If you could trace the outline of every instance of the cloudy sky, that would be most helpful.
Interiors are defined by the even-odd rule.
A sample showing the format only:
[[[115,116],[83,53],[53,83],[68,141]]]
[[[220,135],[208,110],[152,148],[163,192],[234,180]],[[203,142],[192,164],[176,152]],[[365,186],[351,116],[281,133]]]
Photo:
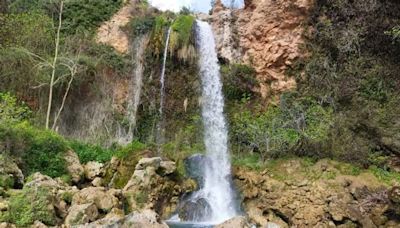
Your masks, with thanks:
[[[150,0],[149,2],[154,6],[160,9],[161,10],[169,10],[177,12],[178,11],[183,7],[185,6],[189,8],[194,11],[207,12],[209,11],[211,7],[210,4],[211,0]],[[243,6],[243,0],[234,0],[236,5],[240,7],[242,4]],[[230,5],[231,0],[222,0],[223,4]]]

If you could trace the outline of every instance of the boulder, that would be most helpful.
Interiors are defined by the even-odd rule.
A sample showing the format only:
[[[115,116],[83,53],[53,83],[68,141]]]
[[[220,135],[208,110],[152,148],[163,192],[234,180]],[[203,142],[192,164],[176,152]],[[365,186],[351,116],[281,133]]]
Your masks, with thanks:
[[[70,207],[68,215],[65,220],[65,225],[70,226],[82,224],[84,224],[95,221],[98,217],[99,215],[98,210],[95,204],[93,203],[87,203],[89,204],[75,205],[74,205]]]
[[[47,228],[48,226],[39,221],[35,221],[34,224],[29,228]]]
[[[0,187],[8,188],[12,188],[17,187],[15,188],[20,188],[23,186],[24,182],[24,176],[22,172],[19,168],[10,158],[5,155],[0,154]]]
[[[144,227],[149,228],[168,228],[168,226],[163,222],[161,222],[157,213],[153,211],[149,210],[145,210],[141,212],[136,212],[129,215],[125,217],[125,219],[121,222],[119,227],[124,228],[140,228]]]
[[[206,221],[210,218],[212,211],[211,207],[206,199],[202,198],[195,200],[189,200],[185,202],[183,202],[183,204],[179,209],[179,218],[184,221],[192,221],[201,222]]]
[[[192,179],[196,180],[200,188],[203,187],[204,183],[204,175],[203,167],[207,166],[208,161],[207,157],[204,155],[198,154],[196,154],[189,157],[184,160],[184,164],[187,176]]]
[[[155,157],[151,158],[143,158],[140,160],[139,161],[135,168],[137,170],[143,170],[147,168],[148,167],[152,167],[156,170],[160,167],[162,159],[159,157]]]
[[[223,223],[216,226],[214,227],[217,228],[250,228],[251,226],[249,225],[247,220],[246,217],[240,216],[236,216],[238,217],[235,217],[226,221]]]
[[[0,228],[15,228],[17,227],[13,224],[5,222],[1,222],[3,223],[0,223]]]
[[[54,190],[58,189],[65,186],[65,184],[57,181],[50,177],[37,172],[32,175],[30,181],[26,183],[24,187],[36,187],[34,188],[41,187],[45,187]]]
[[[94,180],[97,177],[101,176],[101,175],[103,172],[103,164],[98,162],[94,162],[92,161],[93,162],[88,162],[84,167],[84,172],[86,179],[90,180]]]
[[[84,189],[83,189],[74,195],[72,199],[72,205],[80,205],[90,203],[94,203],[97,207],[99,210],[106,211],[106,212],[111,211],[112,208],[117,207],[119,206],[119,202],[118,198],[114,196],[112,192],[106,190],[105,188],[101,187],[89,187]]]
[[[173,173],[176,171],[176,163],[172,161],[161,161],[160,165],[159,172],[161,176],[165,176]]]
[[[84,169],[80,162],[78,155],[73,151],[71,150],[69,150],[65,153],[64,158],[66,162],[67,170],[70,175],[72,178],[72,182],[76,184],[77,183],[79,183],[84,175]]]

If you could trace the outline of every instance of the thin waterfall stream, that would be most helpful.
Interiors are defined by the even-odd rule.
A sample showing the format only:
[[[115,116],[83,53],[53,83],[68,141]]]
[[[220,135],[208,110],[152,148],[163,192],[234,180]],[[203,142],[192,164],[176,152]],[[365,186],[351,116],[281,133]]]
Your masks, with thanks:
[[[160,96],[159,119],[157,127],[157,139],[158,151],[160,154],[161,148],[160,148],[164,141],[164,135],[163,116],[165,97],[165,76],[167,57],[168,53],[168,49],[170,38],[172,28],[170,27],[168,30],[165,45],[163,56],[163,62],[160,79],[161,88],[160,91]]]
[[[118,138],[119,143],[125,145],[129,143],[133,140],[134,133],[134,129],[136,125],[138,107],[140,103],[141,93],[143,85],[144,59],[144,55],[147,44],[149,40],[149,35],[147,34],[137,38],[132,48],[133,55],[134,69],[132,76],[132,80],[130,84],[129,93],[129,97],[132,98],[128,100],[127,109],[127,113],[126,118],[129,125],[127,130],[119,126],[117,140]]]

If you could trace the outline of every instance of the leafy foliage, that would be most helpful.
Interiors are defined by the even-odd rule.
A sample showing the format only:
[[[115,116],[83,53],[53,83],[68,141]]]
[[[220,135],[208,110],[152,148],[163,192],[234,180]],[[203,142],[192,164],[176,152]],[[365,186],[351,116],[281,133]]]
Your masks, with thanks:
[[[0,124],[0,145],[2,145],[7,153],[11,156],[21,158],[21,168],[25,175],[29,175],[36,172],[40,172],[51,177],[59,177],[67,173],[65,165],[65,161],[62,154],[68,149],[66,143],[63,138],[50,131],[36,129],[25,122],[24,122],[13,125],[8,125]]]
[[[246,96],[251,96],[255,95],[253,88],[257,87],[258,83],[256,79],[256,74],[255,70],[251,67],[246,65],[233,64],[231,65],[223,65],[221,68],[221,72],[223,79],[223,88],[225,96],[228,100],[239,100]]]
[[[23,103],[20,105],[17,100],[17,98],[13,96],[8,93],[0,93],[0,124],[11,124],[23,121],[30,117],[31,113],[30,109]]]

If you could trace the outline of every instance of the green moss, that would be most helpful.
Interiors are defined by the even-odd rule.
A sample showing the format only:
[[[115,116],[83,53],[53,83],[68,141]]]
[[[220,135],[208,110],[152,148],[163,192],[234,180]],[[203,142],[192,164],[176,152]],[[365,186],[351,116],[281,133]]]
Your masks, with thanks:
[[[4,215],[0,217],[0,220],[13,223],[20,227],[25,227],[33,223],[37,220],[43,222],[44,224],[53,226],[57,224],[55,212],[50,205],[52,205],[53,201],[50,190],[44,187],[34,188],[36,189],[27,187],[20,192],[15,193],[10,197],[9,204],[9,209]]]
[[[192,30],[195,19],[195,17],[191,15],[179,15],[175,20],[171,26],[172,30],[176,33],[179,46],[180,47],[186,46],[189,45],[192,34]]]
[[[368,170],[376,176],[379,180],[384,182],[390,185],[396,185],[400,183],[400,174],[396,172],[389,171],[381,168],[379,168],[376,166],[371,166]]]
[[[138,207],[141,208],[143,208],[145,205],[148,199],[148,193],[144,192],[137,192],[134,198],[135,198],[135,202],[136,202]]]

